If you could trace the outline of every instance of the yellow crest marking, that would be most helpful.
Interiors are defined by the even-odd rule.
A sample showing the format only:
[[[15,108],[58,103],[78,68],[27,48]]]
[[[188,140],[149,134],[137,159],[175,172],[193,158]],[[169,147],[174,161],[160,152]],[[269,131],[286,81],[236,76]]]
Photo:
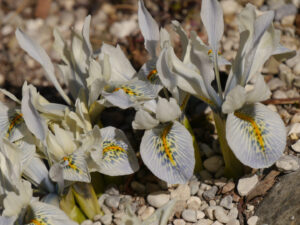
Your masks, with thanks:
[[[253,118],[251,118],[251,117],[239,112],[235,112],[234,115],[239,118],[250,123],[253,128],[255,134],[255,138],[256,138],[263,152],[265,152],[265,144],[260,127],[259,127]]]
[[[71,162],[73,162],[71,158],[69,157],[63,157],[63,161],[66,162],[68,162],[68,166],[74,170],[78,171],[79,172],[81,171],[77,168],[78,167]]]
[[[104,154],[112,150],[113,151],[120,151],[125,152],[127,151],[123,148],[122,147],[113,145],[114,146],[109,146],[104,148],[103,150],[103,154]]]
[[[44,225],[37,220],[38,219],[34,219],[29,222],[32,223],[36,225]]]
[[[147,76],[147,79],[151,81],[154,79],[157,74],[157,70],[156,69],[152,69],[154,70],[151,70]]]
[[[209,49],[207,53],[209,55],[213,52],[212,49]]]
[[[164,129],[161,136],[162,141],[164,150],[172,165],[175,166],[176,166],[176,164],[175,160],[174,160],[171,152],[169,146],[167,139],[167,136],[171,129],[173,124],[168,125],[165,129],[164,127]]]
[[[17,113],[13,118],[10,123],[7,133],[7,137],[8,137],[15,126],[23,121],[23,114],[21,113]]]
[[[131,96],[137,96],[138,94],[132,90],[126,87],[122,86],[123,87],[116,88],[112,91],[115,92],[121,89],[127,94]]]

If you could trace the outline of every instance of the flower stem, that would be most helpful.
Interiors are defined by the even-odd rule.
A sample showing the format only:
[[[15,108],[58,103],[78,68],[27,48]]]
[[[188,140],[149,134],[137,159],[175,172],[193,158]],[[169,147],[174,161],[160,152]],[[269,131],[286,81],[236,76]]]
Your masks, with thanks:
[[[220,76],[218,65],[218,58],[216,53],[214,57],[215,58],[214,63],[214,68],[216,79],[218,90],[219,95],[222,100],[223,100],[223,94],[221,85]]]
[[[242,176],[244,172],[244,167],[242,163],[236,158],[228,144],[226,138],[226,120],[223,118],[224,116],[217,113],[214,113],[214,118],[218,135],[221,149],[223,156],[225,164],[225,170],[224,172],[226,177],[231,178],[238,178]]]
[[[182,121],[182,123],[187,129],[190,133],[192,137],[193,141],[194,150],[195,158],[195,164],[194,173],[198,173],[203,169],[202,164],[202,162],[200,154],[200,150],[196,140],[195,135],[190,124],[188,119],[187,119],[186,115],[184,115]]]

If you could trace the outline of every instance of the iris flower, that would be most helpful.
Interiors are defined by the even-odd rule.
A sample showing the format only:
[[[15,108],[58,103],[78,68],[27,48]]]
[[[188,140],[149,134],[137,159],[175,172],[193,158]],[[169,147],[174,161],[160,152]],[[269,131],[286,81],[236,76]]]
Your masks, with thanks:
[[[252,168],[265,168],[273,164],[283,153],[286,143],[286,134],[285,127],[279,115],[259,102],[269,98],[270,91],[259,71],[266,60],[272,55],[279,60],[291,57],[295,53],[279,45],[280,32],[273,27],[272,21],[274,17],[274,11],[268,11],[259,16],[256,13],[254,5],[248,4],[239,16],[240,40],[240,47],[231,68],[224,93],[221,86],[219,71],[220,59],[219,54],[220,42],[224,29],[222,9],[217,0],[202,0],[201,18],[208,34],[208,45],[204,44],[193,32],[189,41],[190,47],[186,49],[188,60],[182,61],[175,56],[174,49],[170,46],[163,50],[158,61],[161,69],[159,75],[163,84],[171,91],[178,88],[187,92],[203,100],[212,108],[218,133],[222,151],[226,165],[225,172],[227,176],[239,176],[243,172],[240,162]],[[217,91],[212,87],[212,83],[215,79],[217,84]]]

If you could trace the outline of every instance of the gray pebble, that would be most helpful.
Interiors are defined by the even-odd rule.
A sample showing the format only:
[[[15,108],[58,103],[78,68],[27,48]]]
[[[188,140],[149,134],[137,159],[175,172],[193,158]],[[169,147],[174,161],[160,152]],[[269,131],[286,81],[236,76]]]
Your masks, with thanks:
[[[185,209],[182,213],[182,217],[185,221],[190,222],[197,222],[197,212],[194,210],[189,209]]]
[[[105,199],[105,203],[108,207],[113,208],[118,208],[120,201],[120,197],[118,196],[110,196]]]
[[[107,214],[103,216],[100,218],[100,221],[105,225],[110,225],[112,222],[112,214]]]
[[[232,200],[233,202],[233,199],[231,195],[228,195],[226,196],[221,200],[220,205],[221,206],[227,209],[232,209],[234,205],[233,206]]]
[[[204,191],[202,195],[204,199],[208,201],[214,199],[216,194],[218,190],[219,189],[215,186],[212,187],[212,188],[206,191]]]
[[[96,221],[98,222],[94,222],[93,225],[102,225],[100,221]]]
[[[152,206],[156,208],[159,208],[165,204],[170,200],[170,194],[169,194],[162,192],[154,192],[156,193],[152,193],[147,196],[147,202]]]
[[[82,222],[81,225],[93,225],[93,222],[90,220],[86,220]]]
[[[119,195],[119,190],[118,189],[114,187],[111,187],[105,191],[106,194],[113,195]]]
[[[198,181],[191,181],[189,185],[190,189],[191,196],[192,195],[196,195],[199,189],[200,182]]]

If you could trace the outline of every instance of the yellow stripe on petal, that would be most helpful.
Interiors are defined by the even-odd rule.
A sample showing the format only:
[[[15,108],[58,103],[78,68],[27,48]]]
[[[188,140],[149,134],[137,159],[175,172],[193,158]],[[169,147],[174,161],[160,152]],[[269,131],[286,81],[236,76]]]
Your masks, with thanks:
[[[156,79],[157,75],[157,71],[158,70],[155,69],[151,70],[147,76],[147,79],[150,81],[154,81]]]
[[[115,88],[113,92],[119,91],[121,89],[127,94],[130,96],[141,96],[141,93],[136,92],[134,89],[124,86],[122,86],[118,88]]]
[[[24,122],[23,115],[22,113],[18,113],[14,114],[10,120],[10,122],[7,132],[6,136],[9,137],[13,129],[23,122]]]
[[[75,165],[75,161],[72,156],[66,156],[68,157],[63,157],[63,164],[64,164],[66,169],[71,169],[76,171],[76,172],[81,174],[83,172]]]
[[[34,225],[32,224],[37,225],[52,225],[48,223],[42,220],[44,219],[40,218],[38,219],[34,219],[30,221],[30,225]]]
[[[175,161],[172,153],[172,149],[170,148],[171,144],[170,144],[168,139],[167,136],[169,135],[170,129],[171,129],[173,124],[172,124],[168,125],[168,126],[164,128],[162,133],[161,138],[163,145],[163,150],[173,166],[176,166],[176,161]]]
[[[255,120],[251,117],[247,115],[240,112],[235,112],[234,115],[239,118],[250,123],[253,129],[253,132],[249,132],[251,133],[253,138],[255,138],[261,149],[264,154],[265,150],[265,144],[264,139],[262,133],[263,129],[264,129],[263,125],[259,125],[259,124],[255,122]]]

